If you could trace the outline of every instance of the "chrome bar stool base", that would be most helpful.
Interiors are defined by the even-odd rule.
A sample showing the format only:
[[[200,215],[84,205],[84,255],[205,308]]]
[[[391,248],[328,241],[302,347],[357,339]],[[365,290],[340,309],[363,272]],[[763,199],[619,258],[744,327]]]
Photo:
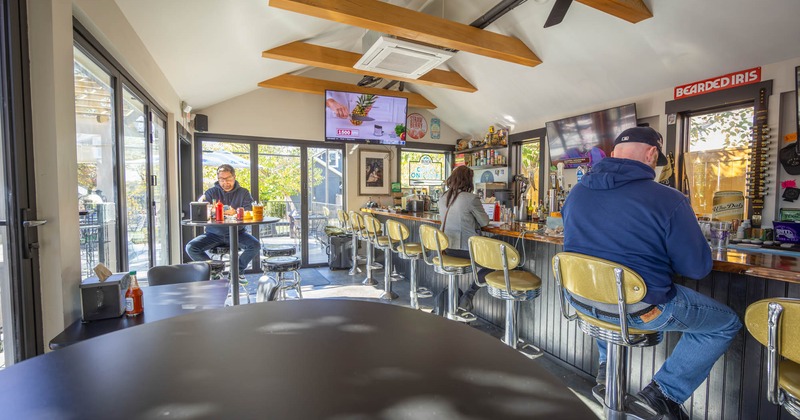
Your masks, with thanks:
[[[606,391],[606,385],[599,384],[592,388],[592,393],[594,397],[600,404],[604,406],[604,414],[606,419],[623,420],[658,420],[663,418],[648,407],[643,405],[635,396],[628,394],[625,397],[625,403],[626,411],[619,411],[606,407],[604,403]]]
[[[394,300],[400,297],[398,294],[392,291],[384,291],[380,296],[381,301],[382,300]]]
[[[366,278],[362,282],[363,285],[369,286],[373,286],[379,283],[374,279],[372,274],[373,268],[373,251],[371,242],[367,242],[367,260],[365,265],[366,273]]]

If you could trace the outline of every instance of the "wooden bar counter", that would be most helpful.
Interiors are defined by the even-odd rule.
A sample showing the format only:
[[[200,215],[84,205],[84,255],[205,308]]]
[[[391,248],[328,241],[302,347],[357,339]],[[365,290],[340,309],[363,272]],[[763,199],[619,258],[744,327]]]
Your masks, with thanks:
[[[483,228],[483,232],[505,240],[516,247],[525,260],[524,269],[542,278],[542,295],[534,301],[522,303],[520,307],[520,336],[553,357],[592,377],[597,373],[597,350],[591,338],[582,333],[575,323],[568,322],[561,316],[559,301],[551,268],[551,261],[554,255],[563,250],[563,238],[542,235],[535,231],[541,226],[533,223],[513,223],[509,225]],[[685,406],[694,419],[791,419],[790,414],[766,401],[766,392],[764,347],[754,340],[743,328],[733,341],[728,351],[715,365],[707,381],[698,388]],[[731,307],[743,319],[747,305],[767,297],[787,297],[800,298],[800,257],[729,251],[714,256],[713,270],[706,278],[698,280],[676,277],[675,282],[711,297]],[[635,393],[648,384],[677,343],[680,333],[667,333],[661,345],[631,350],[629,392]],[[404,221],[411,232],[410,241],[418,242],[419,225],[423,223],[440,224],[439,215],[434,213],[396,213],[383,210],[366,209],[382,221],[393,218]],[[480,318],[501,328],[504,324],[504,302],[488,295],[485,290],[480,290],[474,300],[474,313]],[[419,285],[428,287],[436,294],[447,284],[444,276],[436,274],[431,267],[420,262],[417,271]],[[397,270],[407,275],[409,262],[394,258]],[[458,284],[465,291],[473,276],[463,276]],[[423,306],[432,306],[432,300],[421,300]]]

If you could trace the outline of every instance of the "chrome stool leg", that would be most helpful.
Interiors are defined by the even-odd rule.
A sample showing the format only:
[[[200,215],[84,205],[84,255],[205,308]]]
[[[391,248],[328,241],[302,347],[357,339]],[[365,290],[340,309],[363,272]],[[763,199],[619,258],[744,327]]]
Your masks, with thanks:
[[[352,276],[361,273],[361,269],[358,266],[358,240],[357,236],[354,232],[352,235],[352,266],[348,274]]]
[[[391,248],[385,248],[384,251],[384,267],[388,267],[384,270],[384,276],[385,288],[383,293],[381,294],[380,298],[384,300],[393,300],[398,298],[398,294],[392,291],[392,279],[389,267],[392,267],[392,253]]]
[[[301,288],[301,277],[298,271],[294,270],[296,271],[291,272],[293,273],[294,280],[295,290],[298,296],[298,298],[302,299],[303,298]]]
[[[367,259],[365,267],[366,269],[366,278],[362,282],[362,284],[371,286],[379,284],[373,277],[372,272],[374,267],[373,264],[373,248],[372,244],[368,240],[367,245]]]
[[[458,291],[458,285],[456,279],[457,279],[456,275],[450,274],[448,277],[448,285],[447,308],[446,317],[449,319],[459,321],[459,317],[456,315],[457,311]]]
[[[410,269],[410,307],[415,310],[419,309],[418,295],[417,286],[416,265],[417,259],[409,259]]]

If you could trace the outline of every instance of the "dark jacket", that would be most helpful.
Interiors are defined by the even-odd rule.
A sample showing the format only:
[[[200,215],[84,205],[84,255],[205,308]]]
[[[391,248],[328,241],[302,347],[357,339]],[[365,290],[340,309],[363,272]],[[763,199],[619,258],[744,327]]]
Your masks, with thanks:
[[[217,201],[222,201],[223,205],[228,205],[235,209],[241,207],[247,210],[252,210],[252,205],[253,199],[249,192],[246,188],[241,187],[237,180],[235,181],[233,189],[226,193],[217,182],[204,193],[205,200],[210,203]],[[206,228],[206,232],[222,236],[229,236],[229,227],[221,227],[211,226]],[[246,230],[244,226],[241,226],[238,231]]]
[[[562,210],[564,225],[564,251],[587,254],[622,264],[641,274],[648,288],[644,301],[651,304],[668,302],[676,293],[672,280],[674,273],[698,280],[708,275],[712,267],[710,248],[702,233],[688,199],[678,191],[654,181],[655,170],[640,162],[628,159],[606,158],[593,167],[571,191]]]

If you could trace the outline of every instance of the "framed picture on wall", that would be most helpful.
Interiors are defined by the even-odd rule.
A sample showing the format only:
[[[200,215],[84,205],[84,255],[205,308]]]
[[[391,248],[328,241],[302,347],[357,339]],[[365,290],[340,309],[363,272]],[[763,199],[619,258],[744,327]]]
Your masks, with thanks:
[[[359,175],[359,195],[388,195],[390,191],[389,153],[385,152],[363,150],[359,150],[359,163],[358,167]]]

